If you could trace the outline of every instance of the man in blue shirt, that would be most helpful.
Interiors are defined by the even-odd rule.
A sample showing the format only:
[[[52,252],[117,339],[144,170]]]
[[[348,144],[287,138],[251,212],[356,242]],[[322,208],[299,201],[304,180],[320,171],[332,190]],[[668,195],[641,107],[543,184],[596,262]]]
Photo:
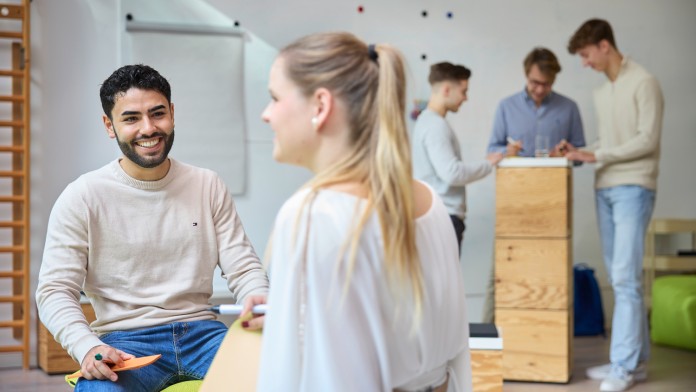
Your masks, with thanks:
[[[585,141],[582,123],[577,105],[573,100],[552,91],[552,86],[561,67],[555,55],[550,50],[543,48],[535,48],[528,54],[523,63],[527,81],[525,88],[520,92],[503,99],[500,103],[495,115],[493,130],[487,152],[501,152],[508,156],[517,156],[534,157],[537,149],[538,140],[543,141],[551,156],[562,156],[569,148],[567,144],[577,147],[585,146]]]
[[[561,71],[561,67],[555,55],[548,48],[533,48],[523,62],[527,81],[525,89],[502,100],[496,111],[492,133],[487,152],[501,152],[508,156],[534,157],[538,148],[537,140],[540,136],[545,142],[549,157],[562,157],[574,147],[586,146],[582,123],[577,105],[573,100],[552,91],[556,75]],[[492,273],[488,283],[483,312],[483,322],[493,323],[494,319],[494,274]]]

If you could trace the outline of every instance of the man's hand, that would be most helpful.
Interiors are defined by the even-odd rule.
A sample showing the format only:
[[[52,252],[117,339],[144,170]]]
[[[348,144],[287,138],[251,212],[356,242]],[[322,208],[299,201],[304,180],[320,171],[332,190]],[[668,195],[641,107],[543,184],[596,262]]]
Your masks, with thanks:
[[[502,153],[498,152],[494,152],[487,155],[486,160],[487,160],[494,166],[498,164],[503,158],[504,157]]]
[[[246,298],[244,302],[244,306],[241,315],[240,313],[240,318],[244,318],[246,316],[251,313],[252,309],[255,305],[263,304],[267,303],[267,295],[254,295]],[[250,330],[255,330],[262,329],[265,320],[265,316],[263,315],[252,314],[252,318],[246,321],[242,322],[242,328]]]
[[[511,139],[509,139],[506,148],[506,152],[505,156],[510,157],[518,156],[520,151],[522,150],[522,144],[521,140],[515,141],[511,141]]]
[[[103,380],[108,379],[114,382],[118,379],[117,374],[111,370],[111,366],[118,365],[122,365],[123,361],[134,358],[134,356],[107,345],[98,345],[89,350],[82,362],[81,367],[82,377],[88,380],[98,379]],[[101,358],[99,361],[97,358]]]
[[[550,154],[550,157],[565,157],[568,152],[577,150],[575,147],[564,139],[562,139],[553,149]]]
[[[594,153],[588,151],[578,150],[567,152],[565,156],[568,160],[577,161],[592,163],[596,163],[596,158]]]

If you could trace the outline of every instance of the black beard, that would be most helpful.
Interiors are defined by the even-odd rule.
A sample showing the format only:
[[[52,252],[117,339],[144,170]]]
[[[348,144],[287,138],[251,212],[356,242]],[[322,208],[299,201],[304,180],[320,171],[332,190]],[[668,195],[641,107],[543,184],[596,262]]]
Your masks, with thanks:
[[[142,156],[137,153],[131,144],[132,143],[121,142],[118,137],[118,133],[114,130],[117,142],[122,152],[127,158],[140,167],[148,169],[156,167],[163,163],[167,158],[170,151],[173,145],[174,139],[174,129],[169,136],[160,132],[155,132],[147,137],[162,137],[165,143],[165,150],[158,156]]]

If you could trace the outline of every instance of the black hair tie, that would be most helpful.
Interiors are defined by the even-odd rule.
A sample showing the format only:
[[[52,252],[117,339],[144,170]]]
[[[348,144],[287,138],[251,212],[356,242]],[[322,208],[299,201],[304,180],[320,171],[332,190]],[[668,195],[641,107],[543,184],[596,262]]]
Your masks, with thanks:
[[[372,61],[377,62],[378,58],[378,54],[375,49],[375,44],[369,44],[368,47],[368,55]]]

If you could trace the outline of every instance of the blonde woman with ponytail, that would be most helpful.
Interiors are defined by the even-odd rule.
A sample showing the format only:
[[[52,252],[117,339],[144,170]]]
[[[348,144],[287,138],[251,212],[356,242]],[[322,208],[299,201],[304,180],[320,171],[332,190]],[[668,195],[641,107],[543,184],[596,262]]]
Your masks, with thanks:
[[[271,287],[268,313],[245,324],[247,328],[264,328],[262,355],[258,386],[259,391],[470,391],[471,384],[465,295],[451,221],[441,200],[427,185],[413,180],[409,142],[405,119],[405,68],[400,52],[387,45],[367,45],[349,33],[322,33],[301,38],[283,49],[271,68],[269,83],[271,101],[261,116],[275,132],[273,159],[308,168],[316,175],[283,205],[276,219],[269,252]]]

